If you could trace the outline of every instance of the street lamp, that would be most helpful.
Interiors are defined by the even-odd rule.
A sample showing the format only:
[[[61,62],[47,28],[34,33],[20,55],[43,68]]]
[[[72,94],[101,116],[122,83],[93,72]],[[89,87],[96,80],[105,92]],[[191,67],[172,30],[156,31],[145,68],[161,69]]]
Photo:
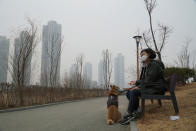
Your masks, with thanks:
[[[137,63],[137,80],[139,80],[139,44],[142,37],[143,36],[135,36],[133,37],[136,41],[137,53],[137,61],[136,59]]]

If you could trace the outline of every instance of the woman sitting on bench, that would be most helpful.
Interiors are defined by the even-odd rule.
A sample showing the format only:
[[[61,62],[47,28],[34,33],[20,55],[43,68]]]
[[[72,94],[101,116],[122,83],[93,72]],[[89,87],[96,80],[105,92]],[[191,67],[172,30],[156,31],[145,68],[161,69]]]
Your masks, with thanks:
[[[139,97],[141,94],[141,92],[145,94],[164,94],[165,92],[166,86],[166,82],[163,75],[164,65],[161,61],[157,60],[153,60],[156,58],[156,53],[152,49],[148,48],[141,51],[141,56],[142,70],[140,75],[140,79],[136,81],[132,81],[129,83],[131,86],[135,85],[135,87],[133,88],[128,88],[127,91],[126,95],[129,101],[129,103],[127,113],[120,122],[123,125],[129,124],[129,122],[138,118],[138,114],[139,114],[138,110],[139,104]]]

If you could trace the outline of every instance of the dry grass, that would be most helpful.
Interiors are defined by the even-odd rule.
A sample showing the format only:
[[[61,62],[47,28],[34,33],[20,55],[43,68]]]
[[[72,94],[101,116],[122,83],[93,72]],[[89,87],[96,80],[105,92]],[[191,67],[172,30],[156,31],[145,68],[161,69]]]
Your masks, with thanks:
[[[158,130],[165,131],[196,131],[196,83],[195,83],[181,87],[177,87],[176,93],[177,99],[178,104],[180,112],[179,114],[180,118],[179,120],[173,121],[169,119],[170,116],[175,115],[173,106],[171,101],[164,100],[162,101],[163,105],[162,107],[159,107],[156,101],[153,104],[149,101],[146,102],[146,109],[145,116],[141,120],[137,121],[137,126],[139,129],[139,131],[160,131]]]
[[[23,90],[18,90],[18,89],[11,86],[5,86],[2,88],[0,88],[0,109],[14,108],[16,107],[25,106],[38,105],[51,103],[64,101],[73,100],[83,99],[97,97],[104,96],[106,95],[106,91],[105,89],[97,88],[90,89],[84,88],[83,89],[77,88],[64,88],[60,87],[56,88],[36,87],[28,87],[21,89]],[[21,98],[23,101],[22,105],[21,103]],[[22,96],[20,96],[20,93],[22,93]]]

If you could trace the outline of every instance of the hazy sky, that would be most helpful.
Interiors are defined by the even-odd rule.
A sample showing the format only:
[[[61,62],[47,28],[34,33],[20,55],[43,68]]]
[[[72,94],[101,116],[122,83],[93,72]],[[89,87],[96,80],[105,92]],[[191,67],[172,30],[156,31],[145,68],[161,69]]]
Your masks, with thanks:
[[[40,27],[45,24],[50,20],[54,20],[58,23],[62,25],[64,39],[64,43],[62,56],[61,73],[62,74],[70,68],[70,65],[74,63],[75,57],[83,53],[85,57],[85,61],[93,63],[93,79],[97,80],[98,63],[101,58],[102,50],[107,48],[111,51],[114,58],[118,53],[122,53],[125,57],[125,70],[131,65],[135,65],[135,47],[136,49],[135,41],[131,38],[137,33],[138,29],[141,31],[148,29],[149,25],[149,21],[143,0],[0,0],[0,34],[8,37],[9,38],[13,38],[13,32],[26,23],[25,17],[29,17],[33,19],[38,23]],[[191,49],[192,53],[196,52],[196,0],[157,0],[158,4],[153,13],[153,23],[155,27],[159,23],[167,24],[172,27],[173,31],[164,50],[163,55],[164,62],[171,65],[176,58],[178,53],[181,49],[183,42],[186,37],[192,38]]]

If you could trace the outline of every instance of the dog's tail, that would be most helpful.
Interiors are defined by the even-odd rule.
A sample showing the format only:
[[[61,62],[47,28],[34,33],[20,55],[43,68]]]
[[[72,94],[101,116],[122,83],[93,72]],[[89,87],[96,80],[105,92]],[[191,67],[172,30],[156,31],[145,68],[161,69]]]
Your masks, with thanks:
[[[110,125],[111,125],[115,122],[114,121],[110,119],[111,120],[107,120],[107,124]]]

